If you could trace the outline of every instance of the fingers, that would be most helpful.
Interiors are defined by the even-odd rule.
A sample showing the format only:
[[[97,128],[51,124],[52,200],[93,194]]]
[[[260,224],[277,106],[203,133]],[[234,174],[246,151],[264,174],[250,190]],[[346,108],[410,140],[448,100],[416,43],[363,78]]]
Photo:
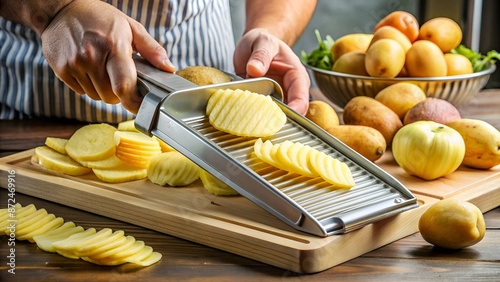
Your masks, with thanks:
[[[148,34],[145,28],[141,24],[134,20],[128,17],[128,20],[132,30],[133,40],[133,45],[136,51],[144,58],[152,64],[159,69],[170,72],[174,72],[176,68],[170,61],[167,54],[166,50],[153,38]]]

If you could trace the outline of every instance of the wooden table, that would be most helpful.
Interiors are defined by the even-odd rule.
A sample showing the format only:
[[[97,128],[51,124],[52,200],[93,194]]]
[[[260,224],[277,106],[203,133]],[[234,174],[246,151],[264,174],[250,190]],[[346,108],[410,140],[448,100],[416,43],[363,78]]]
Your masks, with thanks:
[[[169,281],[269,281],[289,279],[295,281],[312,280],[387,281],[422,281],[449,280],[498,281],[500,274],[500,206],[485,214],[487,229],[485,238],[479,243],[466,249],[455,251],[446,251],[434,248],[423,240],[418,233],[409,236],[344,263],[319,273],[306,275],[295,273],[222,251],[153,231],[51,202],[16,193],[16,200],[25,205],[31,203],[48,211],[85,227],[121,229],[127,234],[143,240],[155,250],[164,254],[162,260],[153,266],[142,268],[125,265],[114,267],[97,266],[80,260],[73,260],[39,250],[36,245],[26,242],[16,242],[15,248],[16,264],[15,275],[9,274],[6,255],[9,251],[7,236],[0,237],[0,281],[87,281],[150,281],[154,280]],[[43,143],[46,135],[67,137],[84,124],[70,121],[42,120],[44,121],[0,121],[0,156],[32,148]],[[486,120],[500,130],[500,90],[485,90],[467,106],[459,108],[463,116]],[[7,204],[6,189],[0,189],[0,207],[4,208]],[[325,99],[318,91],[312,90],[314,99]]]

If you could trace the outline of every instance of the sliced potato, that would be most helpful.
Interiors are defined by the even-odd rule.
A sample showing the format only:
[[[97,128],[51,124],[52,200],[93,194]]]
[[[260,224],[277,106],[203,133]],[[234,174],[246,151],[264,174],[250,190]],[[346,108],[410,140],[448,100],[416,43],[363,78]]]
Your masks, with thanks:
[[[218,89],[209,99],[206,109],[210,124],[217,129],[237,136],[254,137],[267,137],[276,133],[285,125],[287,118],[285,114],[278,105],[274,102],[270,96],[241,90],[228,90]]]
[[[129,164],[125,162],[120,159],[115,155],[113,155],[110,157],[102,160],[96,161],[80,161],[79,163],[86,167],[93,169],[100,169],[107,170],[118,169],[127,167],[134,168]]]
[[[202,182],[205,189],[212,194],[219,196],[230,196],[239,195],[239,193],[235,190],[218,179],[203,169],[200,168],[200,178]]]
[[[278,143],[273,145],[271,141],[267,139],[264,143],[261,138],[258,138],[254,144],[254,152],[258,158],[267,163],[279,169],[287,171],[287,170],[286,166],[285,166],[274,157],[279,147]]]
[[[139,147],[144,146],[142,147],[146,147],[159,148],[159,144],[157,140],[151,137],[140,132],[122,131],[116,131],[114,134],[115,145],[119,145],[120,143],[124,143],[129,145],[131,146],[135,145]]]
[[[54,150],[62,154],[67,155],[67,153],[65,147],[68,141],[69,140],[65,138],[51,137],[47,137],[45,141],[45,145]]]
[[[76,226],[73,222],[67,222],[58,228],[51,230],[39,235],[34,236],[33,239],[39,248],[47,252],[57,252],[53,245],[54,242],[60,241],[68,238],[72,235],[78,233],[83,232],[84,228],[80,226]]]
[[[114,133],[116,132],[116,128],[108,124],[103,123],[101,124],[92,124],[84,126],[76,131],[69,139],[65,147],[67,154],[77,161],[95,161],[107,158],[114,154],[115,150]]]
[[[180,153],[176,151],[162,153],[151,158],[147,170],[148,179],[152,182],[161,186],[169,185],[170,186],[185,186],[191,184],[199,178],[199,168],[196,164]]]
[[[46,146],[40,146],[35,149],[35,154],[38,160],[38,163],[45,169],[65,174],[74,176],[78,176],[90,173],[92,171],[88,168],[83,166],[67,155],[64,155]]]
[[[168,144],[162,140],[158,138],[155,136],[153,136],[153,139],[155,139],[159,142],[161,149],[162,152],[165,152],[176,151],[175,149]]]
[[[137,128],[136,130],[135,124],[135,120],[133,119],[131,120],[129,120],[118,123],[117,129],[120,131],[126,131],[139,132]]]
[[[116,169],[92,169],[95,175],[101,180],[105,182],[112,183],[119,183],[133,181],[143,179],[147,177],[147,170],[144,168],[132,168],[128,166],[123,169],[114,168]]]
[[[350,188],[354,186],[354,181],[352,177],[352,174],[348,166],[344,163],[324,153],[317,150],[312,150],[310,156],[310,163],[323,179],[329,183],[337,187],[344,188]]]

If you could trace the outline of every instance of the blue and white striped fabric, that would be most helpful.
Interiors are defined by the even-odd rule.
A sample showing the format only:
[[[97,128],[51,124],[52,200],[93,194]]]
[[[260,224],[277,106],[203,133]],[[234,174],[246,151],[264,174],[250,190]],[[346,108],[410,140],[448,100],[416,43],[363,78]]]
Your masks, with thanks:
[[[132,114],[125,110],[120,104],[112,105],[90,99],[85,95],[76,94],[55,76],[42,55],[41,40],[35,32],[21,25],[0,18],[0,119],[11,119],[45,117],[53,117],[73,119],[89,122],[107,122],[114,123],[133,118]],[[153,37],[165,47],[173,63],[179,68],[194,65],[203,65],[215,67],[228,72],[233,72],[233,63],[234,41],[231,23],[230,8],[228,1],[214,0],[109,0],[107,1],[128,15],[142,23]]]

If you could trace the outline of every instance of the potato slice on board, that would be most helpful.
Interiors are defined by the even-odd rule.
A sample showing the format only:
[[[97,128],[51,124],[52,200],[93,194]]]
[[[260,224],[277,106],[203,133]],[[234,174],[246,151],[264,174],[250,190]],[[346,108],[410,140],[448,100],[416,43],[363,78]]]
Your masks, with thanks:
[[[199,178],[200,167],[176,150],[171,152],[162,153],[151,158],[147,170],[148,179],[152,182],[161,186],[169,185],[170,186],[185,186],[191,184]]]
[[[83,166],[67,155],[64,155],[46,146],[40,146],[35,149],[35,154],[38,160],[38,163],[44,168],[48,170],[74,176],[78,176],[90,173],[92,171],[87,167]]]
[[[69,139],[65,147],[67,154],[77,161],[95,161],[107,158],[114,154],[115,150],[114,133],[116,132],[116,128],[108,124],[103,123],[101,124],[92,124],[84,126],[77,130]]]
[[[65,148],[66,144],[68,141],[69,140],[65,138],[51,137],[47,137],[45,141],[45,145],[54,150],[62,154],[66,155],[67,153]]]
[[[212,194],[219,196],[230,196],[239,195],[239,193],[209,173],[203,169],[200,168],[200,178],[205,189]]]
[[[101,180],[108,183],[120,183],[138,180],[143,179],[147,177],[147,170],[144,168],[131,168],[128,166],[123,169],[114,168],[116,169],[92,169],[95,175]]]

